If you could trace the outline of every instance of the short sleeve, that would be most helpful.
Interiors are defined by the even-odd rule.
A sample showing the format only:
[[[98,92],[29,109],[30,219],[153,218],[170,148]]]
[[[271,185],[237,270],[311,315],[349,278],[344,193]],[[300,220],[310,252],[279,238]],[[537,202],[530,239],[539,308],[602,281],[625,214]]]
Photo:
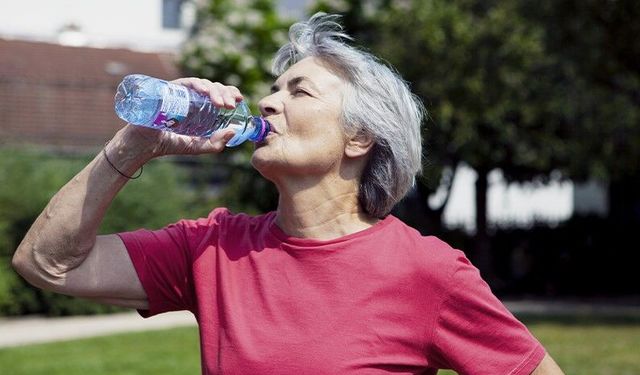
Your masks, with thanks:
[[[221,210],[215,210],[207,219],[189,220],[183,220],[159,230],[140,230],[118,234],[126,247],[141,283],[146,293],[150,309],[138,311],[144,318],[169,311],[189,310],[194,312],[195,304],[195,289],[193,279],[193,261],[197,258],[199,250],[204,242],[215,242],[219,216],[225,213]]]
[[[487,284],[480,276],[479,272],[463,255],[457,259],[457,266],[449,284],[450,293],[443,302],[434,334],[433,343],[433,355],[439,367],[453,369],[460,374],[487,375],[503,374],[518,375],[530,375],[545,355],[545,350],[521,322],[516,319],[493,294]]]

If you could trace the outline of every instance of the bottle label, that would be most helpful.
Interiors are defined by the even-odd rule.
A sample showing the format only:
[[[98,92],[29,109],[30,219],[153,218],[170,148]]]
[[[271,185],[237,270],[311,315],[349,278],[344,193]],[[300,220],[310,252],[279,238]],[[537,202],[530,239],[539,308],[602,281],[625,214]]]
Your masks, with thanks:
[[[186,118],[189,110],[189,93],[187,88],[183,86],[169,83],[163,88],[162,103],[159,114],[154,121],[154,124],[160,126],[168,128],[173,128]]]

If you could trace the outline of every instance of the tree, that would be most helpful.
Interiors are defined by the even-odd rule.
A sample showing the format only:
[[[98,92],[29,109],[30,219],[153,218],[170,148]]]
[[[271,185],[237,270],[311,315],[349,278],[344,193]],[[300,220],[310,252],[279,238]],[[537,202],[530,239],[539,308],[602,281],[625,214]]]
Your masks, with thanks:
[[[278,49],[286,40],[286,32],[290,22],[281,19],[276,11],[273,0],[211,0],[198,3],[195,25],[182,53],[181,64],[188,74],[236,86],[241,90],[255,114],[257,110],[256,105],[258,98],[268,94],[273,78],[270,72],[272,57]],[[249,155],[248,146],[244,146],[244,150],[224,153],[216,156],[216,171],[205,169],[212,167],[212,162],[204,158],[200,158],[202,168],[195,172],[202,180],[224,179],[226,187],[222,195],[225,204],[234,209],[252,212],[261,212],[275,208],[277,200],[275,189],[272,185],[264,181],[252,168],[248,168]],[[227,166],[227,172],[218,177],[210,175]]]
[[[571,161],[567,163],[566,174],[577,180],[592,178],[609,181],[610,191],[610,215],[613,221],[640,224],[640,46],[637,42],[637,36],[640,32],[640,2],[633,0],[579,0],[542,1],[521,0],[521,10],[545,28],[545,44],[549,53],[557,56],[564,75],[565,84],[573,93],[567,103],[572,109],[565,118],[555,116],[562,121],[572,123],[569,148],[573,151]]]
[[[247,0],[241,1],[221,0],[200,1],[196,13],[196,20],[190,36],[183,49],[181,62],[186,71],[201,77],[239,87],[245,95],[252,99],[254,96],[268,93],[272,77],[270,73],[272,56],[284,41],[288,23],[280,19],[276,11],[273,0]]]
[[[476,263],[486,276],[491,277],[492,262],[488,239],[486,214],[487,176],[492,169],[501,168],[507,180],[547,179],[550,172],[567,157],[562,135],[567,129],[559,123],[547,121],[557,103],[554,93],[557,89],[554,79],[555,60],[546,54],[543,30],[520,15],[516,1],[487,1],[471,0],[375,1],[360,0],[331,5],[345,8],[345,20],[355,20],[356,25],[350,27],[366,26],[366,30],[355,29],[356,38],[362,34],[368,48],[389,61],[412,85],[413,89],[426,103],[431,118],[424,128],[425,175],[417,189],[419,201],[424,212],[437,224],[447,201],[439,207],[431,208],[426,204],[427,198],[440,185],[450,190],[451,176],[463,161],[477,171],[476,196],[476,247],[473,255]],[[350,14],[359,9],[359,16]]]
[[[109,307],[48,292],[32,287],[10,268],[11,257],[31,225],[55,193],[92,159],[88,156],[58,155],[23,147],[2,147],[0,154],[0,315],[43,314],[52,315],[90,313],[114,311],[114,307]],[[198,205],[203,199],[185,188],[187,185],[180,170],[165,160],[157,160],[147,164],[145,177],[125,187],[111,205],[100,227],[100,233],[115,233],[141,227],[157,229],[182,217],[201,214]]]

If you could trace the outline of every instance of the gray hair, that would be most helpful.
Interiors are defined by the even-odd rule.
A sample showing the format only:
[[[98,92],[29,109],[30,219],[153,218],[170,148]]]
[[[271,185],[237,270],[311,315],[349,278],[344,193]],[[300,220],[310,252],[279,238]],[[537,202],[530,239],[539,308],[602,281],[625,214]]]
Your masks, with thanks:
[[[363,133],[372,137],[374,141],[367,165],[361,177],[358,197],[360,205],[369,215],[380,218],[386,216],[397,202],[401,200],[415,183],[415,176],[421,172],[421,125],[425,112],[422,102],[411,92],[407,84],[398,73],[371,54],[345,44],[343,40],[352,40],[336,21],[340,16],[317,13],[307,21],[295,23],[289,28],[289,42],[280,48],[274,59],[273,72],[277,77],[292,65],[306,57],[313,56],[339,70],[348,82],[348,92],[344,94],[342,121],[347,134]]]

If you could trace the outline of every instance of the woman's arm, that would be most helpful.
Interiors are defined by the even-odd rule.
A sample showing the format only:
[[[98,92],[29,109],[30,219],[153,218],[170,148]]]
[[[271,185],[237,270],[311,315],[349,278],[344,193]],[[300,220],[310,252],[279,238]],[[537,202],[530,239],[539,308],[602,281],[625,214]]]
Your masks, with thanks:
[[[54,196],[36,220],[15,252],[12,263],[17,272],[34,286],[60,293],[91,298],[108,297],[137,302],[131,307],[141,307],[147,299],[137,278],[124,246],[117,236],[97,237],[97,231],[107,209],[114,198],[128,180],[118,173],[105,159],[105,154],[114,165],[125,174],[131,175],[154,155],[150,141],[142,142],[145,138],[152,140],[152,135],[128,125],[117,134],[93,160]]]
[[[68,295],[94,299],[113,304],[142,309],[146,308],[146,296],[124,245],[117,235],[96,236],[107,209],[117,194],[129,180],[119,172],[131,176],[150,159],[161,155],[176,154],[216,153],[222,151],[225,143],[233,134],[228,132],[215,134],[209,139],[189,137],[129,125],[120,130],[97,156],[53,197],[29,230],[13,256],[12,265],[27,281],[37,287]],[[191,87],[210,96],[216,105],[226,105],[229,98],[239,101],[242,97],[236,88],[224,86],[200,79],[181,79],[178,83]]]

